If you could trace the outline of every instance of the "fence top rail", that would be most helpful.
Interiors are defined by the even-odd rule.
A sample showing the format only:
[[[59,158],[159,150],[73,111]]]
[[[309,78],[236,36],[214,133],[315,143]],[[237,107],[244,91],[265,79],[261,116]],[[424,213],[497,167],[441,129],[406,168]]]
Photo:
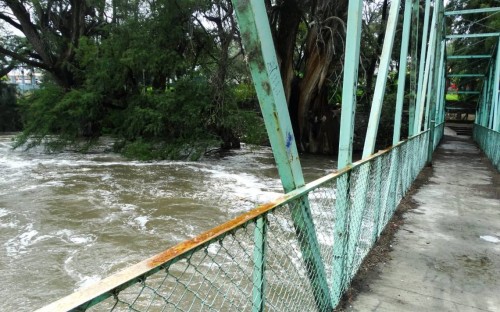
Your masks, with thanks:
[[[257,207],[231,220],[213,228],[191,239],[180,243],[160,253],[127,268],[81,290],[77,291],[38,310],[36,312],[73,311],[82,307],[88,308],[100,302],[131,285],[136,283],[159,271],[194,252],[227,235],[255,220],[259,217],[280,207],[296,199],[328,182],[333,180],[346,173],[385,154],[415,138],[424,134],[430,130],[426,130],[405,140],[345,167],[320,178],[264,204]]]

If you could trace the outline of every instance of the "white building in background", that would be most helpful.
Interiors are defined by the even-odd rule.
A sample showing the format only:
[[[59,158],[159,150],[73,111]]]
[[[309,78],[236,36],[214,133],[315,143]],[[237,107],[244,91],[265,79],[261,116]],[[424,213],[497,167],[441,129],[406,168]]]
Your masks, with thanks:
[[[40,86],[42,75],[41,73],[33,71],[32,69],[26,68],[18,68],[13,70],[7,75],[11,84],[16,85],[17,90],[22,93],[30,91],[34,89],[38,89]]]

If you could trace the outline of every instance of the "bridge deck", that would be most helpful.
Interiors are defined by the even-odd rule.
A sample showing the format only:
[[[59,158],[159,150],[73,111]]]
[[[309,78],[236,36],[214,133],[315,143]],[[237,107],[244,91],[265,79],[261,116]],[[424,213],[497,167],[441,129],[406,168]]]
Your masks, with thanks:
[[[387,261],[378,265],[376,274],[364,281],[365,287],[350,306],[348,311],[500,311],[500,175],[469,138],[458,136],[447,128],[443,142],[436,152],[429,179],[412,197],[417,204],[415,209],[409,211],[405,216],[405,223],[396,235]]]

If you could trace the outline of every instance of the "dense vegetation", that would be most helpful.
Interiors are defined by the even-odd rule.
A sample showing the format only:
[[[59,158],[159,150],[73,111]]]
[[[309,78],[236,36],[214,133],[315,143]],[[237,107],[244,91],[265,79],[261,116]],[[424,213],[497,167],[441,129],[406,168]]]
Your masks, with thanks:
[[[86,0],[36,1],[0,0],[0,77],[19,64],[41,70],[46,73],[42,88],[19,101],[24,129],[16,144],[31,146],[45,142],[49,148],[60,148],[72,143],[82,147],[103,135],[117,137],[116,149],[131,157],[146,159],[157,158],[195,158],[214,146],[225,148],[238,148],[241,142],[265,143],[265,132],[247,69],[231,2],[227,0]],[[274,38],[292,123],[300,152],[332,154],[337,153],[347,9],[347,0],[324,0],[310,1],[288,0],[265,0]],[[360,73],[357,137],[363,138],[374,86],[379,55],[382,47],[389,4],[388,0],[366,1],[363,16],[362,63]],[[378,138],[382,147],[390,142],[398,73],[399,69],[399,35],[396,41]],[[451,6],[467,8],[479,5],[482,1],[452,0]],[[420,43],[414,40],[411,50],[416,54]],[[413,94],[407,82],[407,105]],[[414,33],[421,32],[422,21]],[[450,23],[449,27],[466,27]],[[456,43],[454,49],[465,50]]]

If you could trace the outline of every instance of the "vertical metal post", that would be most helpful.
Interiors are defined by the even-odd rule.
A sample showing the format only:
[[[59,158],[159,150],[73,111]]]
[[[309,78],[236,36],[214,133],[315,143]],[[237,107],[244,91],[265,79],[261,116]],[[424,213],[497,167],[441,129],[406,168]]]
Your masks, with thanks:
[[[260,0],[232,0],[240,28],[241,36],[256,91],[280,176],[285,192],[289,192],[305,184],[287,106],[278,63],[264,1]],[[291,210],[292,218],[307,271],[314,294],[317,309],[321,311],[328,311],[333,309],[330,299],[330,294],[326,280],[326,276],[312,219],[308,200],[306,196],[298,200]]]
[[[420,53],[420,64],[418,74],[418,79],[416,100],[415,109],[415,114],[413,124],[413,135],[419,134],[420,130],[420,123],[416,121],[419,120],[420,105],[422,105],[421,98],[423,95],[422,90],[424,82],[424,69],[426,62],[426,55],[428,40],[429,17],[430,13],[430,0],[426,0],[424,18],[424,23],[422,37],[422,41]]]
[[[354,130],[356,102],[356,94],[358,82],[358,73],[362,24],[363,0],[349,0],[347,25],[346,44],[344,66],[343,88],[342,97],[342,108],[340,134],[339,145],[338,168],[341,169],[352,163],[352,150]],[[347,238],[347,212],[349,211],[350,175],[350,171],[337,178],[336,217],[334,231],[334,254],[332,276],[333,286],[331,296],[331,300],[334,307],[338,304],[342,295],[345,275],[345,262]]]
[[[380,214],[383,209],[381,209],[381,203],[380,196],[377,195],[381,193],[381,187],[382,165],[382,157],[377,157],[375,160],[375,179],[374,183],[375,185],[374,192],[375,196],[374,211],[374,227],[372,239],[372,244],[376,241],[381,231],[383,222],[380,222]]]
[[[397,144],[400,140],[402,114],[403,110],[404,94],[406,79],[408,51],[409,42],[410,34],[411,18],[412,8],[412,0],[405,0],[405,6],[402,36],[400,58],[400,63],[398,77],[398,81],[397,100],[396,105],[394,126],[393,137],[393,145]]]
[[[253,279],[252,302],[252,312],[259,312],[264,311],[265,303],[264,293],[265,289],[265,280],[264,276],[265,268],[265,260],[266,238],[267,224],[264,216],[260,216],[256,222],[256,226],[254,232],[254,243],[255,243],[253,255],[254,261]]]
[[[363,153],[363,158],[370,156],[374,151],[382,107],[385,91],[389,67],[396,29],[399,9],[400,4],[400,0],[393,0],[391,4],[385,35],[376,82],[372,103],[367,132],[365,138]]]

